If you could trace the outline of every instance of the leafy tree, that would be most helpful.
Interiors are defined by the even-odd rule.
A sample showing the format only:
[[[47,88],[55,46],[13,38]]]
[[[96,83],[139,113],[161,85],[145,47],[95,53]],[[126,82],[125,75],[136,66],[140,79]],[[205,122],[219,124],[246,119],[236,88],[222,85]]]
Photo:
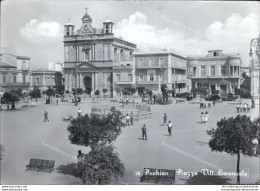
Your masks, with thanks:
[[[65,93],[68,94],[69,92],[69,90],[66,90]]]
[[[135,87],[131,87],[130,90],[130,91],[132,95],[136,93],[136,88]]]
[[[224,118],[217,122],[217,128],[207,131],[208,135],[212,136],[210,142],[209,140],[209,145],[212,151],[216,151],[223,152],[223,151],[231,155],[237,155],[237,184],[240,184],[239,168],[240,162],[240,154],[247,156],[251,156],[249,157],[255,156],[255,150],[257,145],[253,141],[257,138],[257,134],[258,128],[256,122],[252,122],[249,117],[245,115],[242,116],[238,114],[235,118],[231,117],[227,119]]]
[[[212,90],[212,94],[215,95],[219,94],[221,92],[218,90]]]
[[[85,184],[109,184],[113,179],[117,180],[117,178],[123,175],[124,170],[124,166],[121,162],[116,152],[114,152],[114,148],[112,144],[121,133],[121,128],[124,124],[122,121],[123,117],[120,112],[115,109],[116,108],[111,108],[110,112],[103,118],[91,117],[87,114],[86,115],[75,118],[71,116],[63,120],[70,123],[69,124],[67,129],[69,133],[69,141],[73,144],[85,146],[90,147],[91,151],[87,154],[84,157],[83,165],[81,165],[81,169],[79,169],[82,175],[81,178]]]
[[[50,97],[55,95],[56,92],[55,89],[51,88],[49,88],[45,91],[46,93],[46,95]]]
[[[19,96],[13,91],[8,91],[10,92],[5,92],[3,95],[3,101],[4,99],[7,103],[11,103],[11,109],[14,110],[15,108],[15,102],[16,102],[20,101]]]
[[[37,88],[38,89],[33,89],[32,92],[31,90],[29,94],[31,98],[36,98],[34,99],[38,100],[36,99],[41,97],[41,90]]]
[[[83,172],[82,173],[82,179],[84,184],[100,184],[98,185],[105,184],[110,184],[113,180],[117,181],[120,176],[121,178],[124,174],[124,164],[123,164],[118,156],[118,153],[115,152],[113,146],[109,145],[110,146],[104,146],[98,147],[90,151],[85,157],[82,167]]]

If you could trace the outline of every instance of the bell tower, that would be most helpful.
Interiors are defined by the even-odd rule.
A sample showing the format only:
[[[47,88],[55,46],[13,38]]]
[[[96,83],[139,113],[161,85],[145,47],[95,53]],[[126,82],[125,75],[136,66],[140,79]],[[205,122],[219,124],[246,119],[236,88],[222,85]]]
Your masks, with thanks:
[[[108,21],[103,22],[103,33],[108,34],[112,34],[113,32],[113,22],[109,21],[111,20],[106,20]]]
[[[70,36],[74,35],[74,27],[75,27],[70,21],[70,17],[68,23],[67,22],[64,26],[64,36]]]

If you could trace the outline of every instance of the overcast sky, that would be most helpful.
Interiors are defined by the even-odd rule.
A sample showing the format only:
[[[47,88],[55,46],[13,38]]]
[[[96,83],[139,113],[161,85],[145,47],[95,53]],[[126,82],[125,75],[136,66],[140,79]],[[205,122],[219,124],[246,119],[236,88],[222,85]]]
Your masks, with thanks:
[[[157,51],[165,48],[172,51],[186,55],[205,55],[209,49],[221,49],[226,53],[240,53],[244,66],[248,66],[249,60],[248,56],[250,40],[258,36],[259,32],[259,16],[260,4],[256,2],[194,2],[184,1],[180,2],[168,1],[161,2],[155,1],[80,1],[72,0],[68,1],[62,0],[7,0],[1,2],[1,53],[6,52],[31,57],[32,68],[47,68],[49,62],[63,62],[64,58],[63,47],[63,28],[65,23],[70,19],[78,30],[82,25],[81,19],[85,12],[85,8],[87,5],[89,14],[92,18],[92,26],[95,28],[102,28],[102,22],[108,19],[114,22],[114,35],[137,44],[139,50],[144,51]]]

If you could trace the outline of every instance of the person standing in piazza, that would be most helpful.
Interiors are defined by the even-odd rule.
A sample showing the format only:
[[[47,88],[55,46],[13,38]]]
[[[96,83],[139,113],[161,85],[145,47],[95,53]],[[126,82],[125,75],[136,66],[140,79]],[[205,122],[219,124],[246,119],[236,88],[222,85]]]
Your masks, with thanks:
[[[129,125],[130,118],[128,114],[127,113],[126,120],[126,126],[130,126]]]
[[[237,112],[238,114],[239,112],[240,106],[238,102],[236,106]]]
[[[168,126],[168,131],[170,137],[171,135],[172,129],[172,125],[171,121],[169,121]]]
[[[207,124],[209,119],[209,115],[207,111],[206,110],[205,117],[205,122],[203,123]]]
[[[163,127],[166,123],[167,126],[167,117],[166,113],[164,113],[163,120]]]
[[[133,113],[131,113],[130,120],[131,125],[133,125]]]
[[[142,138],[143,140],[147,140],[147,136],[146,125],[144,124],[142,128]]]
[[[204,113],[202,111],[200,116],[201,120],[201,124],[205,123],[204,122]]]
[[[46,112],[45,110],[44,115],[44,122],[46,122],[46,120],[49,122],[47,110]]]
[[[82,111],[79,107],[78,113],[78,117],[82,115]]]

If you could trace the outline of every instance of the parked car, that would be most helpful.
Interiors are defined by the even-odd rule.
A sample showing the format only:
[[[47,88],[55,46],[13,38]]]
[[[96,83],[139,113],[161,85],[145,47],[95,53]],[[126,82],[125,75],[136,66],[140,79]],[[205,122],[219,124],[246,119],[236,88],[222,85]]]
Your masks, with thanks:
[[[220,99],[220,96],[218,95],[212,95],[204,98],[206,99],[204,100],[209,101],[216,101]]]
[[[222,101],[235,101],[238,97],[238,95],[235,95],[231,93],[227,93],[229,94],[225,97],[222,97]]]

